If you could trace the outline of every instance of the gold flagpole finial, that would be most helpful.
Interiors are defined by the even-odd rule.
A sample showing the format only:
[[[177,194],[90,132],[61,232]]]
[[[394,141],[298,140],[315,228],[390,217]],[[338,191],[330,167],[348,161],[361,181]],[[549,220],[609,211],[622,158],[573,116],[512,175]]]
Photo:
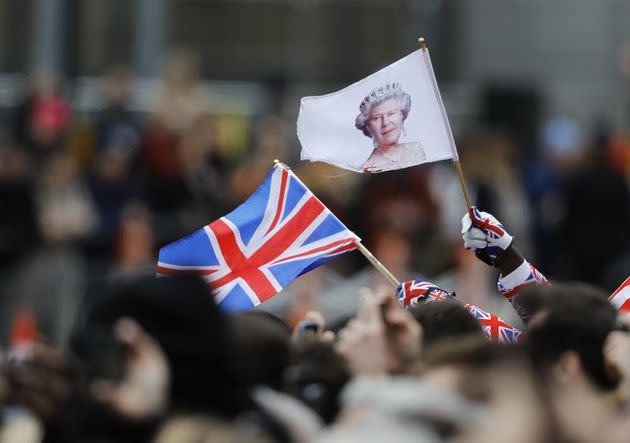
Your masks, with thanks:
[[[290,170],[290,168],[284,163],[277,159],[274,159],[273,164],[274,162],[274,166],[279,164],[282,167],[287,170]]]
[[[421,50],[425,51],[427,48],[425,40],[423,37],[419,37],[418,41],[420,46]]]

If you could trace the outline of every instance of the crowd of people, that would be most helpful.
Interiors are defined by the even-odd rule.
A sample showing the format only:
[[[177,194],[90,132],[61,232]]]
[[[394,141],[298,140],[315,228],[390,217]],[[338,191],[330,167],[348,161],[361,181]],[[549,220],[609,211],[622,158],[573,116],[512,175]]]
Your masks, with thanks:
[[[317,442],[391,441],[624,442],[630,428],[630,314],[617,311],[607,298],[630,274],[630,186],[630,146],[621,133],[600,124],[592,137],[575,121],[555,118],[543,125],[538,146],[525,146],[513,133],[486,129],[460,134],[457,144],[475,207],[461,219],[465,206],[457,175],[450,164],[433,164],[380,174],[354,174],[325,165],[295,162],[299,150],[291,128],[296,109],[283,98],[287,88],[278,81],[270,82],[268,109],[253,117],[222,115],[201,80],[196,56],[184,51],[171,57],[149,112],[139,112],[130,105],[135,76],[127,67],[112,67],[103,84],[103,109],[82,114],[68,98],[60,79],[47,72],[35,76],[22,104],[5,112],[0,127],[0,337],[3,350],[0,366],[0,442]],[[403,283],[395,290],[355,252],[297,278],[287,289],[250,312],[228,315],[217,307],[202,280],[194,274],[155,279],[157,249],[220,217],[245,200],[264,179],[276,158],[283,159],[344,224],[356,232],[379,260]]]
[[[23,442],[311,442],[316,443],[381,441],[420,442],[625,442],[630,425],[630,312],[618,311],[604,291],[584,283],[552,283],[522,256],[509,232],[493,215],[474,209],[461,220],[464,245],[482,262],[500,270],[498,288],[527,327],[520,332],[490,313],[461,303],[456,295],[427,281],[413,280],[401,283],[395,292],[389,287],[361,288],[358,312],[333,325],[319,311],[311,311],[292,329],[278,317],[259,310],[228,314],[218,308],[201,277],[191,272],[162,278],[150,276],[121,278],[80,309],[67,348],[56,347],[23,331],[3,358],[0,397],[3,408],[0,441]]]

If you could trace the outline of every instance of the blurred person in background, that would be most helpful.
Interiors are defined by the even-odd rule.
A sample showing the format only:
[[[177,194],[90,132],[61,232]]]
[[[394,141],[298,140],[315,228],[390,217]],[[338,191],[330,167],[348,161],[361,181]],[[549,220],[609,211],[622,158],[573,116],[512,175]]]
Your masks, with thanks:
[[[2,216],[0,220],[0,263],[4,265],[16,263],[36,245],[40,236],[39,227],[36,222],[36,208],[31,181],[34,171],[30,160],[23,150],[19,149],[12,140],[7,131],[0,130],[0,212]]]
[[[621,353],[615,354],[606,352],[608,338],[619,329],[618,315],[612,304],[608,303],[606,293],[584,284],[555,284],[551,286],[526,288],[521,296],[521,303],[529,308],[531,318],[523,343],[539,375],[539,382],[548,394],[550,407],[568,441],[606,441],[610,426],[617,423],[619,407],[614,398],[620,381],[629,375],[623,368],[628,366],[627,358]],[[625,331],[624,336],[630,338]]]
[[[47,163],[38,187],[37,197],[39,210],[39,224],[45,240],[51,243],[57,243],[72,242],[84,238],[93,232],[98,222],[97,215],[89,193],[80,178],[75,164],[66,154],[60,153],[52,156]]]
[[[277,390],[281,390],[283,383],[283,375],[289,363],[290,343],[290,331],[284,323],[270,314],[260,311],[248,311],[233,315],[229,318],[230,334],[232,338],[232,345],[235,355],[239,355],[238,373],[243,384],[254,386],[264,385]]]
[[[0,220],[0,278],[4,283],[0,288],[0,341],[5,344],[10,340],[10,328],[16,307],[18,295],[15,291],[16,276],[26,265],[36,250],[42,237],[37,219],[37,209],[32,182],[32,162],[26,153],[15,145],[7,132],[0,131],[0,211],[1,215]]]
[[[33,311],[42,334],[53,344],[63,346],[67,343],[74,317],[85,286],[85,262],[77,247],[96,229],[98,221],[89,193],[80,179],[76,166],[65,153],[55,153],[50,156],[38,180],[35,196],[36,200],[38,231],[41,232],[43,244],[15,274],[12,288],[11,313],[17,313],[21,307],[27,306]]]
[[[577,122],[567,118],[558,117],[549,120],[543,127],[540,138],[542,151],[532,162],[524,167],[524,179],[523,183],[528,196],[532,211],[530,217],[533,246],[533,257],[539,266],[551,273],[562,272],[563,262],[560,240],[561,234],[561,223],[565,215],[566,207],[566,181],[579,165],[584,153],[585,145],[583,133]]]
[[[180,210],[182,198],[187,194],[182,161],[178,153],[178,145],[182,137],[190,131],[201,116],[208,110],[209,98],[201,83],[200,75],[199,56],[194,51],[180,50],[174,52],[167,58],[163,73],[161,89],[150,112],[141,145],[141,159],[143,168],[148,180],[150,193],[149,198],[151,208],[160,213]]]
[[[230,180],[230,197],[233,202],[242,202],[262,183],[272,166],[274,159],[282,160],[289,155],[289,128],[286,121],[278,117],[266,115],[261,117],[254,125],[253,144],[250,155],[235,169]]]
[[[359,312],[339,333],[335,348],[344,361],[354,378],[341,393],[341,411],[336,421],[314,441],[321,442],[378,442],[386,440],[400,442],[437,442],[446,441],[471,423],[476,414],[475,407],[459,395],[417,380],[410,376],[414,361],[421,355],[421,344],[422,329],[407,311],[400,310],[388,291],[364,291]]]
[[[435,388],[459,395],[473,404],[478,409],[477,414],[468,426],[461,429],[452,441],[463,442],[508,441],[513,443],[524,442],[562,442],[554,415],[549,408],[545,392],[540,387],[538,380],[526,353],[516,346],[489,343],[477,337],[462,337],[458,340],[443,342],[430,349],[417,361],[413,371],[418,373],[421,380]]]
[[[14,132],[17,144],[28,150],[38,164],[50,154],[61,149],[71,117],[71,110],[69,102],[64,98],[61,92],[61,81],[57,73],[45,70],[34,73],[31,89],[24,100],[17,108],[14,123]]]
[[[332,423],[337,416],[340,408],[340,394],[342,389],[350,380],[350,374],[341,356],[336,353],[334,345],[334,336],[331,331],[325,331],[325,321],[321,313],[312,310],[297,326],[292,341],[289,365],[284,373],[284,390],[288,393],[301,401],[317,413],[326,424]]]
[[[149,275],[155,273],[155,235],[150,213],[146,205],[140,202],[130,202],[122,210],[119,224],[114,239],[114,251],[115,262],[113,272],[113,277],[124,277],[136,275]]]
[[[106,75],[103,88],[104,106],[97,115],[95,120],[96,142],[96,151],[100,152],[123,138],[127,139],[126,143],[131,150],[137,150],[141,134],[138,119],[130,108],[131,97],[134,81],[134,74],[127,66],[113,66]]]
[[[113,131],[106,143],[97,153],[87,180],[91,196],[95,205],[98,218],[99,229],[93,241],[100,250],[108,249],[116,229],[120,222],[120,218],[123,208],[132,201],[142,201],[145,195],[145,185],[143,176],[134,170],[134,162],[137,157],[137,140],[133,133],[125,131]]]
[[[606,270],[630,247],[630,235],[628,228],[630,221],[630,191],[626,177],[620,172],[610,165],[607,158],[610,136],[607,128],[600,128],[595,135],[590,146],[586,151],[583,161],[578,169],[567,178],[565,187],[566,209],[560,222],[558,234],[562,256],[562,277],[583,281],[602,286]],[[597,237],[597,241],[585,241],[586,238],[592,237],[595,232]]]
[[[200,58],[198,53],[192,50],[180,49],[173,52],[167,57],[163,73],[161,90],[151,113],[153,118],[162,121],[168,131],[178,136],[191,129],[196,120],[209,108],[209,98],[201,82],[200,74]]]
[[[277,373],[256,374],[255,369],[269,365],[255,356],[239,369],[240,359],[233,345],[229,318],[217,306],[208,293],[206,284],[197,274],[183,274],[178,276],[161,278],[148,277],[119,280],[107,295],[88,304],[74,336],[73,346],[86,376],[88,402],[81,412],[78,429],[81,442],[90,441],[148,441],[168,417],[203,415],[236,422],[241,426],[270,432],[278,442],[289,441],[282,425],[255,400],[254,389],[259,383],[265,385],[282,376]],[[274,340],[274,326],[281,326],[276,322],[268,323],[270,318],[253,316],[262,321],[242,345],[257,346],[258,355],[264,351],[265,340]],[[288,350],[288,332],[284,327],[284,346]],[[260,326],[266,332],[263,338],[255,334]],[[254,377],[241,377],[241,373],[248,373]]]
[[[207,113],[205,113],[196,118],[191,129],[184,134],[178,143],[177,152],[181,165],[186,194],[180,204],[179,216],[187,227],[193,229],[206,224],[209,220],[217,218],[224,214],[228,209],[225,203],[226,198],[223,192],[227,165],[219,152],[217,123],[214,117]]]

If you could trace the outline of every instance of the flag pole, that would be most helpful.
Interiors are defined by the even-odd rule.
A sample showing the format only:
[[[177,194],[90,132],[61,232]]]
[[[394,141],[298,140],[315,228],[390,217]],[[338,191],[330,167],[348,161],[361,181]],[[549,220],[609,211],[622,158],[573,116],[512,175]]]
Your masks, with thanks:
[[[357,248],[374,267],[396,288],[400,283],[396,277],[364,246],[361,241],[356,241]]]
[[[356,241],[355,243],[358,249],[365,257],[383,276],[386,279],[396,288],[400,283],[396,277],[362,244],[361,241]],[[285,169],[290,170],[290,168],[285,164],[277,159],[274,159],[274,164],[278,164]]]
[[[459,159],[453,161],[456,169],[464,197],[467,210],[474,221],[474,215],[472,211],[472,205],[468,191],[465,179],[461,165]],[[421,36],[418,40],[420,48],[424,53],[428,50],[425,39]],[[439,91],[437,91],[437,86],[434,82],[434,86],[436,89],[435,93],[439,95]],[[456,149],[453,141],[453,149],[456,150]]]

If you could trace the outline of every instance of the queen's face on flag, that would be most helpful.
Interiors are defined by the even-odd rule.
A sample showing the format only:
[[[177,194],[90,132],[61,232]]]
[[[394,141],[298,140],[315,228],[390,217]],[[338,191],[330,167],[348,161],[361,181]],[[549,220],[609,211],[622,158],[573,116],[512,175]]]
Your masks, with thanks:
[[[374,149],[371,155],[364,163],[361,168],[364,172],[377,172],[383,170],[400,168],[424,161],[426,157],[419,143],[401,143],[400,139],[404,132],[404,122],[408,116],[411,109],[411,96],[403,91],[399,83],[394,82],[374,89],[364,98],[359,107],[360,112],[355,121],[355,127],[373,140]]]
[[[373,89],[363,100],[360,105],[360,113],[357,117],[355,123],[356,128],[360,130],[367,136],[373,138],[374,146],[384,149],[390,146],[396,145],[403,131],[403,122],[407,117],[411,108],[411,99],[409,95],[402,90],[399,83],[391,83],[378,88]]]
[[[367,129],[374,141],[375,145],[383,147],[397,144],[402,132],[403,118],[401,104],[396,98],[390,98],[380,103],[373,108],[370,113],[366,125]]]

